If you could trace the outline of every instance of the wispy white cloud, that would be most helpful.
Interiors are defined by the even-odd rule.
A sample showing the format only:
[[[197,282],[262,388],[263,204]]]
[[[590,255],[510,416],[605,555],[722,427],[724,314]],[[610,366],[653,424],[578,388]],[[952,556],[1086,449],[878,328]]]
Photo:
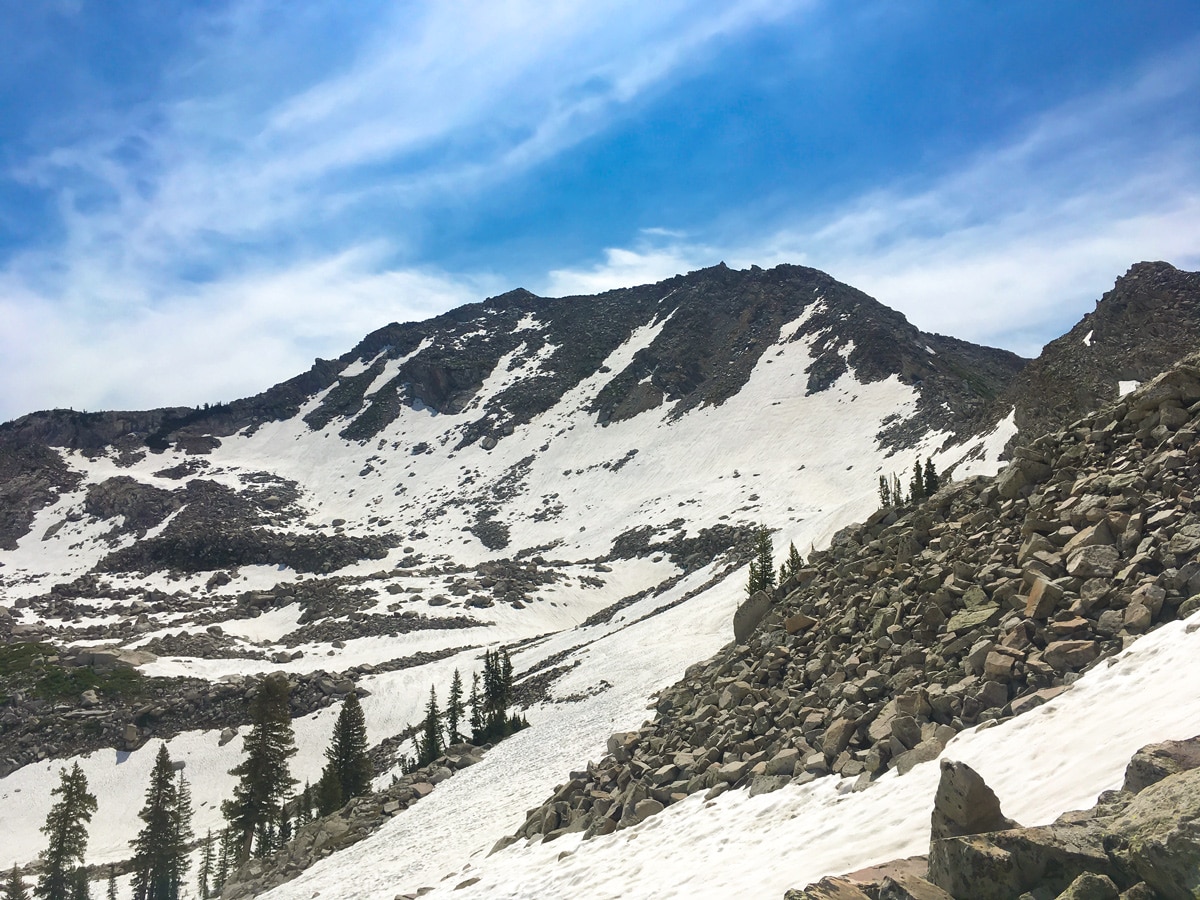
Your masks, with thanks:
[[[316,356],[343,353],[369,332],[389,322],[420,320],[498,291],[495,283],[485,279],[455,278],[438,272],[385,270],[373,248],[361,248],[280,271],[257,272],[175,293],[165,303],[147,303],[144,291],[118,315],[81,315],[10,280],[0,282],[0,319],[10,324],[0,334],[0,421],[28,410],[19,405],[25,397],[52,398],[50,405],[88,409],[143,407],[190,405],[251,395],[305,370]]]
[[[96,114],[81,140],[45,147],[17,163],[7,175],[56,197],[62,238],[12,256],[0,274],[0,306],[15,328],[2,338],[6,366],[0,382],[0,418],[47,405],[179,403],[236,393],[294,373],[309,362],[290,343],[337,353],[388,318],[386,299],[399,290],[428,292],[418,307],[432,312],[465,300],[486,278],[417,274],[400,260],[420,233],[422,205],[499,184],[597,133],[643,94],[690,64],[709,44],[791,12],[810,0],[711,2],[612,0],[608,3],[526,0],[481,3],[458,0],[396,4],[389,18],[371,24],[362,43],[307,63],[312,34],[342,4],[317,3],[281,16],[276,2],[243,0],[197,26],[196,45],[168,71],[159,93],[133,108]],[[389,220],[347,224],[362,204],[388,198]],[[143,372],[164,372],[149,385]]]
[[[633,249],[609,248],[605,250],[603,261],[582,269],[556,269],[548,273],[542,292],[549,296],[589,295],[621,287],[655,282],[711,264],[714,251],[709,248],[687,242],[684,234],[649,228]]]
[[[1007,143],[984,149],[954,170],[871,191],[836,206],[763,225],[754,221],[754,209],[748,209],[720,234],[689,240],[686,236],[641,234],[629,248],[610,248],[596,265],[549,273],[545,287],[552,292],[622,287],[675,267],[679,271],[725,260],[735,266],[799,263],[823,269],[905,313],[918,326],[1032,355],[1085,312],[1133,261],[1162,258],[1183,268],[1200,269],[1200,143],[1192,132],[1139,128],[1145,114],[1190,102],[1200,87],[1200,55],[1187,53],[1160,60],[1131,85],[1087,96],[1039,114]]]

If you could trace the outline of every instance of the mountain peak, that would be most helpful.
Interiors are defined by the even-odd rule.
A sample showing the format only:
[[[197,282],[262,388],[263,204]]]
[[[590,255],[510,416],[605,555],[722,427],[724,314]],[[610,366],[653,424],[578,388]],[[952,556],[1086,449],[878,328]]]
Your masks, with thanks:
[[[1162,261],[1134,263],[1097,302],[1095,308],[1063,336],[1047,344],[1040,355],[1017,377],[1004,399],[1005,409],[1015,407],[1016,423],[1024,440],[1062,428],[1099,404],[1116,398],[1122,389],[1146,381],[1200,345],[1200,272],[1188,272]]]

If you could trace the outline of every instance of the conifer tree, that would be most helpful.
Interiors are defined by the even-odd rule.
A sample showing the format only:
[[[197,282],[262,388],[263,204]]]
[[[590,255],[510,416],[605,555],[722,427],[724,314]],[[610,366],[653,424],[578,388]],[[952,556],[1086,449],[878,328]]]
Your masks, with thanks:
[[[940,487],[940,479],[931,458],[927,458],[924,469],[924,491],[926,496],[932,496]]]
[[[426,716],[422,725],[422,730],[417,742],[418,760],[418,766],[423,766],[437,759],[443,749],[440,720],[440,713],[437,702],[435,688],[431,686],[430,697],[426,707]]]
[[[781,584],[801,569],[803,568],[803,560],[799,553],[795,547],[794,543],[790,543],[788,555],[780,567],[779,580]]]
[[[181,769],[176,786],[176,801],[172,819],[173,841],[178,850],[172,866],[172,881],[173,897],[179,897],[183,891],[184,877],[190,865],[188,848],[194,836],[191,824],[193,812],[190,785]]]
[[[5,900],[29,900],[29,896],[18,867],[15,862],[5,882]]]
[[[298,829],[312,822],[314,818],[314,792],[310,783],[306,781],[304,789],[300,793],[297,799],[297,812],[296,821]]]
[[[117,900],[117,887],[115,871],[115,866],[110,864],[109,868],[107,885],[106,900]]]
[[[910,483],[909,495],[911,501],[915,503],[923,499],[926,495],[924,478],[920,460],[914,460],[913,474]]]
[[[200,900],[209,900],[213,896],[212,889],[215,873],[216,860],[211,828],[206,834],[203,844],[201,857],[197,875],[197,887]]]
[[[905,503],[905,498],[899,476],[893,472],[892,481],[892,504],[899,507]]]
[[[472,738],[475,743],[482,743],[481,736],[484,729],[484,714],[479,689],[480,681],[479,672],[474,672],[472,679],[472,687],[469,699],[470,717],[470,724],[472,732]]]
[[[220,833],[216,870],[213,880],[212,892],[215,897],[220,895],[232,869],[237,850],[237,835],[233,828],[228,826]]]
[[[70,771],[61,768],[59,785],[52,790],[52,795],[60,798],[52,805],[41,831],[49,838],[49,845],[42,855],[42,871],[34,892],[38,900],[69,900],[78,888],[76,872],[82,869],[88,839],[87,826],[97,808],[96,799],[88,790],[87,779],[77,762]]]
[[[758,530],[755,539],[754,558],[751,562],[747,587],[747,594],[751,596],[761,590],[768,590],[774,586],[776,574],[773,561],[773,549],[770,531],[764,527]]]
[[[505,711],[512,701],[513,674],[513,666],[507,649],[502,649],[499,653],[500,679],[502,701],[501,708]]]
[[[447,743],[450,745],[458,743],[463,739],[459,729],[463,715],[463,686],[460,671],[456,668],[452,679],[446,711],[447,731]]]
[[[70,900],[91,900],[90,895],[90,885],[87,870],[85,866],[79,866],[75,870],[71,880]]]
[[[321,815],[326,815],[339,808],[351,799],[369,793],[372,768],[367,753],[367,739],[365,717],[356,694],[352,691],[346,698],[335,724],[330,744],[326,751],[327,762],[317,787],[318,808]]]
[[[131,844],[133,848],[133,895],[136,900],[178,900],[182,883],[182,877],[188,865],[187,844],[191,837],[190,819],[191,813],[190,792],[182,772],[177,782],[166,743],[160,745],[146,793],[145,804],[139,815],[145,825]]]
[[[277,672],[264,679],[253,699],[251,709],[252,728],[245,740],[246,758],[229,773],[239,777],[233,799],[223,802],[223,813],[238,836],[238,844],[233,862],[242,863],[252,855],[264,856],[274,848],[285,801],[297,781],[290,774],[287,760],[296,753],[288,703],[290,688],[285,677]]]

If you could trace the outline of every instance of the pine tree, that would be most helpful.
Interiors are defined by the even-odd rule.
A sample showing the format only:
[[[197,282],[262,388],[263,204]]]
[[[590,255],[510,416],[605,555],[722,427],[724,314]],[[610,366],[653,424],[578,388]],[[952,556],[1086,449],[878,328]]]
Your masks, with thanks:
[[[483,743],[482,734],[484,727],[484,714],[479,690],[480,682],[479,672],[474,672],[472,679],[472,687],[469,699],[470,717],[470,724],[472,731],[472,741],[477,744]]]
[[[29,900],[29,896],[17,865],[14,863],[9,875],[5,882],[5,900]]]
[[[926,496],[932,496],[940,487],[940,479],[931,458],[927,458],[924,469],[924,491]]]
[[[902,506],[905,502],[905,498],[899,476],[893,472],[892,481],[892,497],[894,506]]]
[[[878,491],[881,508],[888,508],[894,505],[892,501],[890,482],[885,475],[880,475]]]
[[[505,711],[512,701],[512,695],[514,674],[512,662],[507,649],[502,649],[499,656],[501,699],[501,711]]]
[[[803,568],[803,560],[799,553],[795,547],[794,543],[790,543],[788,555],[780,567],[779,581],[781,584],[801,569]]]
[[[96,799],[87,789],[87,779],[77,762],[70,771],[61,768],[59,785],[52,790],[52,795],[59,797],[49,811],[45,825],[40,830],[49,837],[49,845],[42,855],[42,871],[34,892],[38,900],[69,900],[77,889],[76,872],[82,868],[88,839],[87,826],[97,808]]]
[[[190,865],[188,848],[194,836],[191,824],[193,811],[191,797],[190,786],[182,770],[180,770],[176,788],[176,800],[172,818],[173,842],[177,850],[172,866],[172,899],[179,897],[183,889],[185,875]]]
[[[187,844],[191,837],[190,819],[191,815],[190,792],[182,773],[176,782],[169,753],[164,742],[160,746],[151,775],[144,806],[139,815],[145,825],[131,844],[133,848],[133,895],[136,900],[178,900],[182,883],[182,877],[187,867]]]
[[[222,811],[239,838],[234,861],[241,864],[253,854],[263,857],[274,848],[284,803],[296,781],[290,774],[287,760],[296,753],[288,703],[290,688],[285,677],[277,672],[264,679],[251,703],[252,728],[245,741],[246,758],[229,773],[239,777],[233,799],[224,802]]]
[[[447,743],[452,745],[461,742],[462,736],[459,730],[463,715],[463,686],[460,671],[456,668],[452,679],[446,711],[447,731]]]
[[[913,473],[910,483],[909,493],[911,501],[915,503],[921,500],[926,496],[924,479],[921,464],[919,459],[914,461]]]
[[[313,812],[314,808],[314,794],[313,789],[310,783],[306,781],[304,789],[300,793],[296,801],[297,809],[296,822],[297,830],[312,822],[314,818]]]
[[[776,573],[774,568],[772,539],[769,530],[764,527],[758,530],[755,541],[754,558],[751,562],[747,587],[747,594],[751,596],[761,590],[769,590],[774,586]]]
[[[431,686],[430,697],[426,707],[426,716],[423,722],[421,732],[417,742],[418,766],[426,765],[438,758],[443,748],[441,732],[440,717],[435,688]]]
[[[327,763],[317,787],[318,808],[321,815],[326,815],[339,808],[351,799],[369,793],[372,769],[367,753],[368,747],[365,716],[354,691],[346,697],[334,727],[330,744],[326,751]]]
[[[232,827],[226,827],[221,832],[219,841],[217,866],[213,881],[212,892],[214,896],[220,896],[234,863],[234,858],[237,852],[237,835]]]
[[[206,834],[203,844],[202,853],[198,873],[197,887],[200,900],[209,900],[213,896],[212,891],[216,863],[211,828]]]
[[[110,864],[109,868],[107,884],[106,900],[117,900],[117,887],[115,871],[115,866]]]

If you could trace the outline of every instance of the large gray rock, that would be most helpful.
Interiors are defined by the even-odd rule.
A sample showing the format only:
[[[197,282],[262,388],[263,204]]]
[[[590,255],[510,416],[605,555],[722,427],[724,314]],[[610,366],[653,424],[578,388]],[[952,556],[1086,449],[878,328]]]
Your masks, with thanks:
[[[1116,836],[1114,854],[1167,900],[1194,900],[1200,896],[1200,768],[1167,777],[1143,789],[1109,826],[1109,831]]]
[[[1070,575],[1077,578],[1112,577],[1120,565],[1120,553],[1114,546],[1101,544],[1086,546],[1076,551],[1068,557],[1067,570]]]
[[[941,764],[941,777],[934,801],[934,807],[931,819],[931,840],[935,840],[1013,828],[1016,823],[1004,816],[997,796],[978,773],[965,763],[944,759]]]
[[[1017,900],[1021,894],[1036,888],[1058,892],[1065,891],[1077,877],[1086,872],[1119,878],[1118,869],[1105,851],[1103,836],[1097,829],[1073,824],[1017,829],[931,841],[929,864],[929,880],[955,897],[973,900]]]
[[[1200,767],[1200,736],[1182,741],[1167,741],[1148,745],[1140,749],[1131,759],[1126,769],[1122,790],[1136,793],[1168,776]]]
[[[1055,900],[1118,900],[1119,892],[1115,883],[1107,876],[1085,873],[1077,877]]]
[[[740,644],[745,642],[750,636],[769,610],[772,602],[769,594],[764,591],[758,591],[741,604],[735,612],[733,621],[735,641]]]

